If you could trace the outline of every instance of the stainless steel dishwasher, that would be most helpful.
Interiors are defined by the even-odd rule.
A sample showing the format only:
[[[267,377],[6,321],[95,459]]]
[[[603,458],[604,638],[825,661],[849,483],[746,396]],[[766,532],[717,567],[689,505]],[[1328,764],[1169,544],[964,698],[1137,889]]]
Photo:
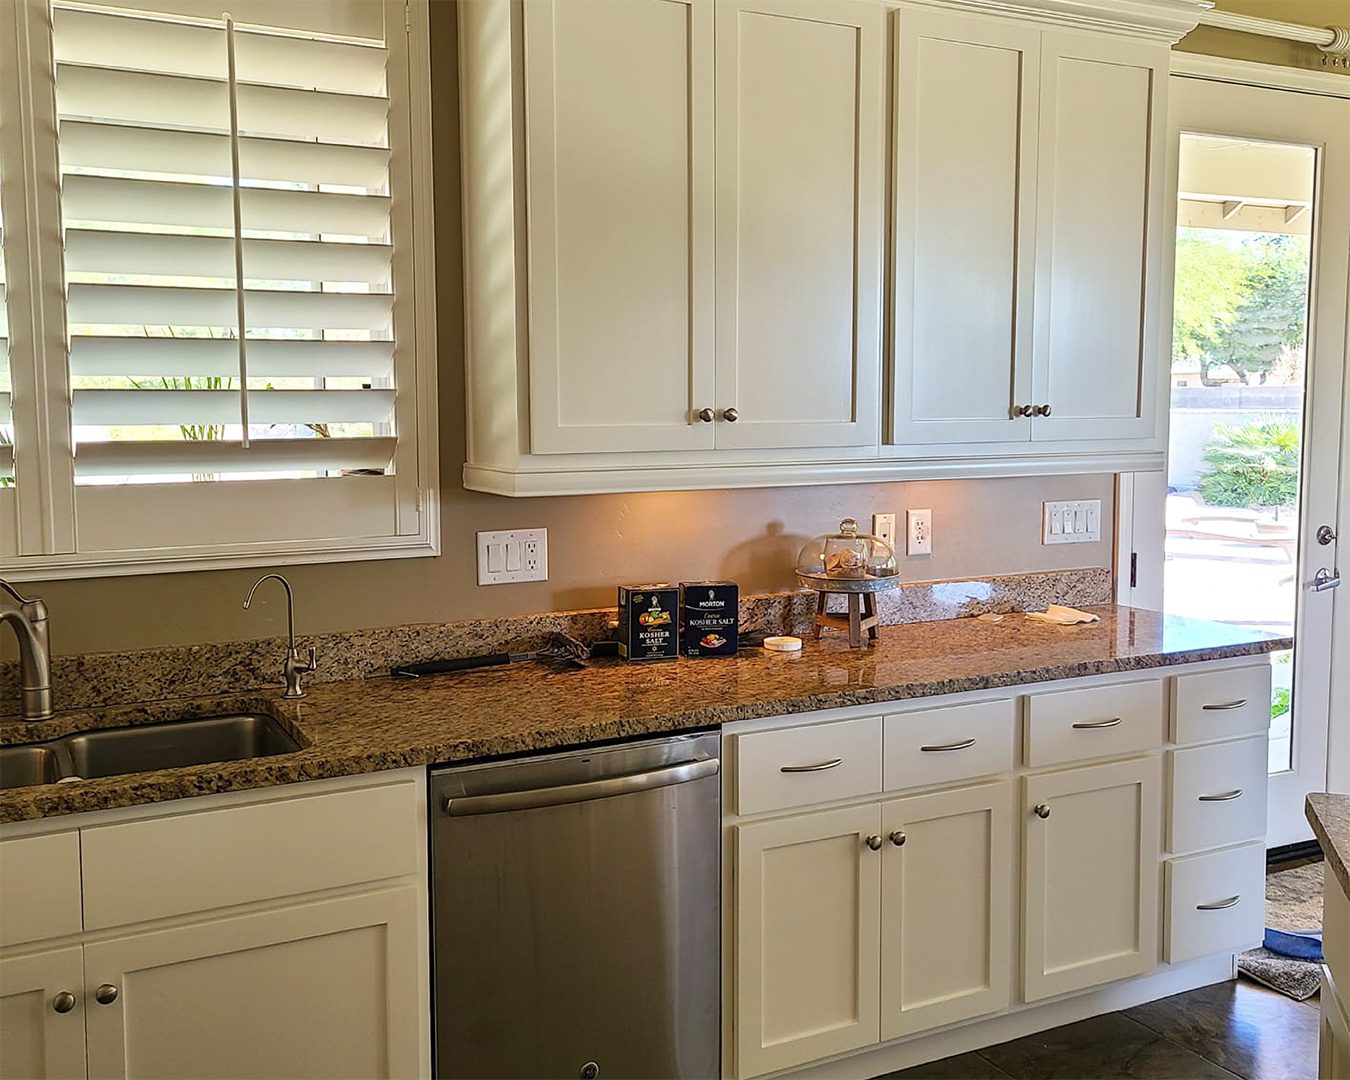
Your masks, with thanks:
[[[443,1078],[709,1078],[720,1073],[720,818],[719,739],[717,733],[701,733],[484,765],[432,769],[430,786],[436,1075]]]

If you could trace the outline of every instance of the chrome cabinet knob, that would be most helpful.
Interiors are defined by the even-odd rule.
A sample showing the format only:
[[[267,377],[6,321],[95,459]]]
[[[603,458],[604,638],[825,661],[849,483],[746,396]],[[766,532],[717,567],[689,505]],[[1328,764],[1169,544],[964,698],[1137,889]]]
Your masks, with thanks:
[[[879,850],[883,843],[882,837],[878,835],[871,835],[866,838],[865,842],[868,848],[873,851]]]
[[[67,991],[62,991],[55,995],[52,1002],[52,1007],[55,1012],[61,1014],[68,1013],[73,1010],[76,1004],[76,999],[74,995]]]
[[[1051,813],[1051,807],[1047,804],[1039,804],[1034,807],[1034,813],[1041,819],[1048,819]]]
[[[1027,403],[1026,405],[1014,405],[1011,410],[1013,418],[1028,417],[1034,415],[1036,407]]]
[[[733,423],[737,421],[739,417],[738,411],[734,407],[723,410],[722,415],[723,419],[728,422]]]
[[[118,988],[111,984],[106,983],[99,986],[95,992],[95,999],[98,1004],[103,1005],[109,1005],[116,1001],[119,993]]]
[[[892,844],[897,847],[903,846],[906,842],[907,838],[906,834],[901,830],[896,830],[890,833],[889,838]]]
[[[714,410],[706,407],[697,411],[695,415],[699,421],[706,423],[714,422],[715,416]]]
[[[1032,406],[1031,415],[1038,416],[1047,417],[1051,415],[1052,410],[1049,404]]]

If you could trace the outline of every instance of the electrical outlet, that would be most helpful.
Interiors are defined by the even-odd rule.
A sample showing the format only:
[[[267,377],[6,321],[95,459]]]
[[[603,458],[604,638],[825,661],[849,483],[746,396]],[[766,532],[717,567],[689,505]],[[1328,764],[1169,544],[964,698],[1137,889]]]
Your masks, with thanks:
[[[907,510],[907,536],[906,555],[928,555],[932,553],[932,509]]]
[[[881,513],[872,515],[872,534],[887,542],[895,551],[896,543],[897,516],[893,513]]]
[[[1101,500],[1074,500],[1068,501],[1047,501],[1043,503],[1043,545],[1057,544],[1099,542],[1101,538]]]
[[[547,530],[541,528],[477,533],[477,579],[479,585],[488,585],[547,580]]]

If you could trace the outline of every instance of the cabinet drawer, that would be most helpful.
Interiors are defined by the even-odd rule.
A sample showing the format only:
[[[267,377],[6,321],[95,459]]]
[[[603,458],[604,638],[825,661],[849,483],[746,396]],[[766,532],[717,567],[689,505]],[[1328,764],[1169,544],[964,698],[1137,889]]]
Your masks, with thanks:
[[[1084,689],[1030,696],[1028,701],[1025,755],[1028,766],[1039,767],[1080,760],[1116,756],[1150,749],[1160,745],[1163,731],[1164,699],[1160,680],[1090,687]]]
[[[1010,698],[885,716],[883,734],[884,757],[883,774],[884,788],[889,791],[967,779],[1011,771],[1014,761],[1014,740],[1016,724],[1016,702]]]
[[[1177,676],[1173,681],[1172,700],[1171,741],[1178,743],[1192,743],[1266,732],[1270,726],[1271,672],[1269,662],[1260,665]]]
[[[880,792],[882,769],[882,722],[880,716],[747,734],[737,738],[737,810],[744,815]]]
[[[1236,741],[1170,752],[1170,808],[1167,831],[1168,851],[1181,853],[1264,837],[1266,828],[1267,784],[1267,738],[1261,736]]]
[[[1261,841],[1230,849],[1167,861],[1165,872],[1168,918],[1164,957],[1171,964],[1217,953],[1238,951],[1259,944],[1263,938],[1265,902],[1265,847]]]
[[[11,839],[0,842],[0,945],[6,946],[77,933],[81,930],[80,869],[80,850],[78,833],[73,830],[57,834]]]
[[[425,843],[425,823],[420,823],[415,784],[408,782],[82,829],[84,915],[89,930],[395,877],[416,872],[418,846]]]

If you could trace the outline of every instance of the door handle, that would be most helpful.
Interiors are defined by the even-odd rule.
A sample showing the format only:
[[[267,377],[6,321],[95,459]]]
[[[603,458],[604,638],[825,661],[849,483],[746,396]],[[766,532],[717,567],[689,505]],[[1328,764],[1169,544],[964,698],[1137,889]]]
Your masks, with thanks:
[[[1341,577],[1338,569],[1329,570],[1324,567],[1318,570],[1309,586],[1312,591],[1317,592],[1328,591],[1339,587],[1341,583]]]
[[[942,752],[963,750],[971,747],[976,744],[976,739],[972,737],[966,739],[943,744],[923,745],[920,748],[921,752]]]
[[[1239,788],[1225,792],[1216,794],[1202,794],[1197,797],[1199,802],[1223,802],[1235,800],[1243,795],[1243,789]]]
[[[1240,895],[1234,895],[1223,900],[1207,903],[1198,904],[1195,910],[1202,911],[1211,911],[1224,910],[1232,907],[1238,904],[1240,900]]]
[[[719,762],[717,758],[697,759],[636,774],[624,775],[574,784],[519,791],[471,796],[453,796],[445,798],[443,805],[444,812],[453,817],[516,811],[588,801],[673,785],[717,775],[719,771]]]
[[[843,763],[842,757],[807,765],[788,765],[779,767],[781,773],[805,773],[820,772],[835,768]]]
[[[1082,721],[1073,723],[1071,728],[1081,730],[1094,730],[1114,727],[1120,725],[1123,721],[1123,717],[1115,717],[1115,718],[1093,721]]]

